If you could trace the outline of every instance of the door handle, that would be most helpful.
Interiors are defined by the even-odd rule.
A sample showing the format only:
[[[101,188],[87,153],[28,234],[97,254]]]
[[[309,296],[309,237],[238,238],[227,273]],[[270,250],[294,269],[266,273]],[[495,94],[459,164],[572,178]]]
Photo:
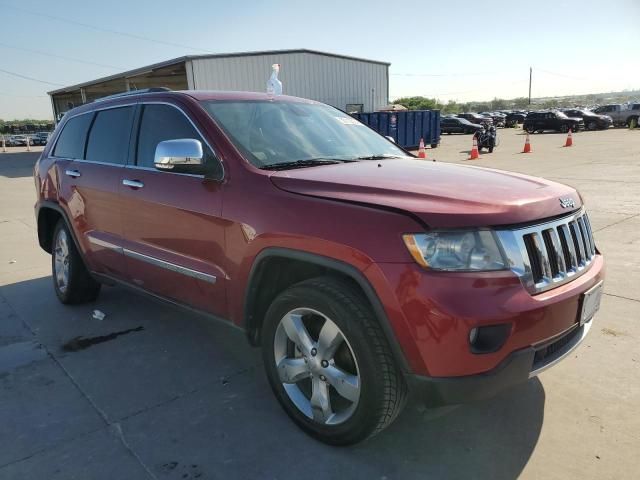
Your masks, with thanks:
[[[140,181],[136,180],[123,179],[122,182],[123,185],[133,188],[142,188],[144,187],[144,183]]]
[[[81,176],[81,173],[77,170],[75,170],[67,169],[65,172],[66,175],[72,177],[76,178]]]

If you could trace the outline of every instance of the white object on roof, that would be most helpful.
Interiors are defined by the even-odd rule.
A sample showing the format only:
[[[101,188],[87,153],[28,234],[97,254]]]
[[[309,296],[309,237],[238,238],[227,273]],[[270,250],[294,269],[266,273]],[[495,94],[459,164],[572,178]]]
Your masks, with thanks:
[[[278,79],[278,75],[280,67],[280,64],[272,64],[272,73],[267,83],[267,94],[272,95],[281,95],[283,90],[282,87],[282,82]]]

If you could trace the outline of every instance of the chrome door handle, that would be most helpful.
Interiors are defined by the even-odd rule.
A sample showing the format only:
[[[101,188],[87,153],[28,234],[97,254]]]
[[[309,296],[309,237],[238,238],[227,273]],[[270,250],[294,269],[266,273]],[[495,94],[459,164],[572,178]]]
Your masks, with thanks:
[[[76,178],[81,176],[81,173],[77,170],[75,170],[67,169],[65,172],[66,175],[72,177]]]
[[[133,188],[142,188],[144,187],[144,183],[140,181],[136,180],[123,179],[122,182],[123,185]]]

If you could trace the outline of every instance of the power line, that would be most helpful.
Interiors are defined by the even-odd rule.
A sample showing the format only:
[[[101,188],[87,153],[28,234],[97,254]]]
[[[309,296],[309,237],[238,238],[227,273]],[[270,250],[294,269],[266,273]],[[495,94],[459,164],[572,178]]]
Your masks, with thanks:
[[[65,60],[70,61],[96,66],[119,70],[126,70],[128,68],[94,62],[76,58],[59,55],[37,50],[22,47],[18,47],[0,42],[0,47],[2,47],[36,54]]]
[[[53,86],[64,87],[64,85],[46,81],[13,72],[2,69],[0,69],[0,72],[13,76],[24,79],[40,83],[51,85]]]
[[[35,11],[25,9],[11,5],[7,5],[3,4],[3,7],[24,13],[71,24],[94,30],[103,32],[127,37],[154,43],[200,51],[206,53],[212,53],[211,51],[187,45],[164,41],[164,40],[155,39],[132,33],[111,29],[66,18]]]
[[[0,92],[0,96],[3,96],[17,98],[47,98],[47,96],[41,95],[20,95],[9,93],[4,92]]]
[[[393,73],[389,74],[392,76],[420,77],[443,77],[466,76],[475,76],[492,75],[496,75],[508,73],[513,73],[512,71],[508,72],[504,71],[498,71],[496,72],[473,72],[451,73]]]

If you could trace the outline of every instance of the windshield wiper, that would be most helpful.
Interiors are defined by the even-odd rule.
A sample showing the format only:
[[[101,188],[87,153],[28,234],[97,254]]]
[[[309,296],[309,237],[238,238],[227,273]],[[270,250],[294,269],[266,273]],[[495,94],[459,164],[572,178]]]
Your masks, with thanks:
[[[356,157],[354,160],[380,160],[394,158],[403,158],[403,157],[395,155],[385,154],[380,154],[376,155],[373,155]]]
[[[314,158],[312,159],[297,160],[293,161],[276,163],[262,166],[261,169],[268,170],[283,170],[297,168],[303,168],[312,166],[334,164],[343,163],[351,160],[344,160],[324,158]]]

